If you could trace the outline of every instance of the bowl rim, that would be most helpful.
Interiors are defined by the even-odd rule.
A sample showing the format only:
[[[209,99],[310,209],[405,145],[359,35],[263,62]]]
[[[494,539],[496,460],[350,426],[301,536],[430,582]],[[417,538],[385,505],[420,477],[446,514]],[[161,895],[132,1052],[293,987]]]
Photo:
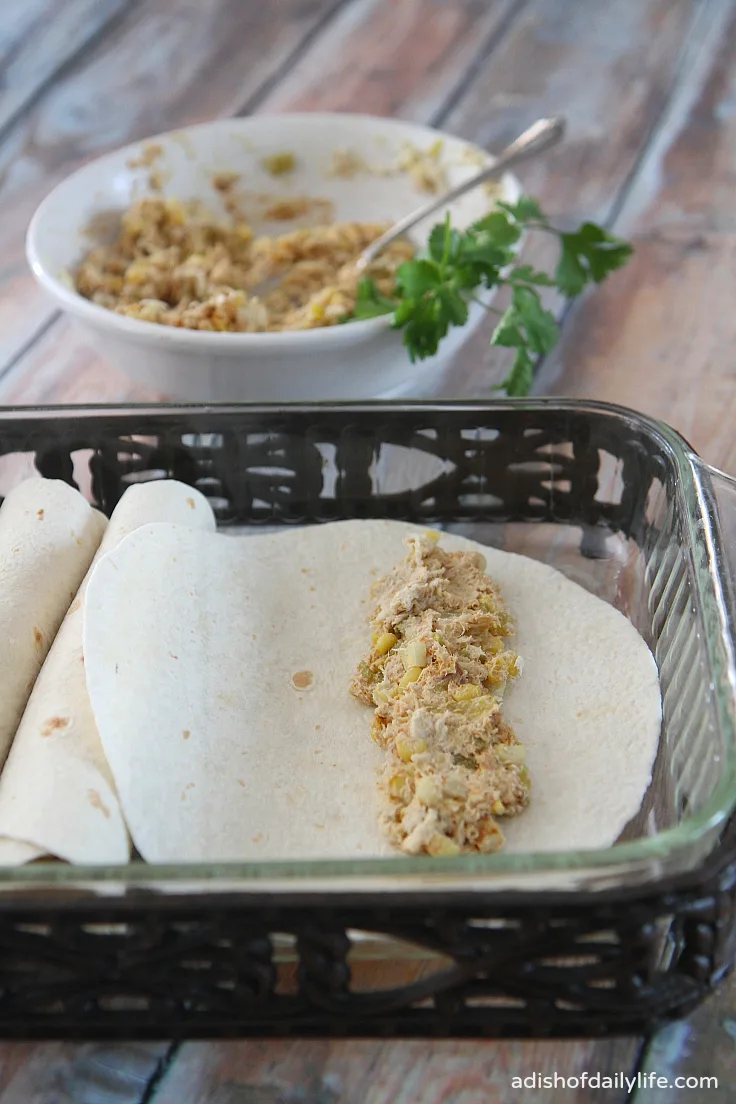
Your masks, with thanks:
[[[107,152],[81,166],[58,182],[36,208],[28,226],[25,241],[26,259],[36,281],[61,307],[96,329],[127,337],[137,344],[156,344],[166,347],[211,350],[216,347],[226,356],[242,351],[287,352],[322,346],[345,347],[361,343],[391,331],[391,315],[337,325],[303,330],[246,333],[201,331],[163,325],[118,314],[85,298],[58,276],[54,275],[41,259],[39,246],[44,220],[57,198],[59,191],[109,160],[112,163],[149,145],[179,139],[193,134],[226,129],[247,130],[280,121],[324,127],[337,118],[360,127],[378,125],[394,131],[411,131],[432,138],[451,139],[481,154],[490,165],[496,158],[481,146],[462,137],[414,121],[361,113],[301,111],[217,119],[178,128],[145,137]],[[514,174],[505,174],[502,178],[512,190],[521,192],[521,186]]]

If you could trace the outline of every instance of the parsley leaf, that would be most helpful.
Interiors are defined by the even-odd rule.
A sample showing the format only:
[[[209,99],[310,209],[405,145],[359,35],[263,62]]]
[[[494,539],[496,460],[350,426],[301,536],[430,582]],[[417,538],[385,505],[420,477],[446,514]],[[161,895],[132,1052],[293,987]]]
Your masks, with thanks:
[[[491,345],[516,349],[513,366],[502,386],[508,396],[524,396],[532,387],[535,358],[549,353],[559,339],[559,328],[554,314],[544,306],[538,288],[554,288],[570,299],[591,283],[597,284],[628,261],[633,247],[589,221],[572,233],[554,229],[535,199],[523,195],[514,203],[497,203],[495,209],[462,232],[451,226],[449,217],[432,229],[426,250],[396,269],[394,296],[383,295],[369,276],[358,283],[356,307],[349,319],[365,319],[393,313],[392,326],[402,332],[404,344],[412,362],[434,356],[451,326],[464,326],[468,318],[468,305],[477,289],[506,285],[511,290],[511,302],[492,334]],[[539,231],[555,236],[560,244],[560,257],[552,275],[527,264],[515,264],[515,249],[524,232]]]
[[[427,292],[437,288],[441,282],[442,278],[438,265],[431,261],[419,259],[403,263],[396,271],[396,284],[405,297],[415,299],[419,298]]]
[[[500,201],[497,204],[501,209],[509,213],[516,222],[523,223],[531,222],[535,221],[547,226],[548,220],[541,210],[537,202],[533,198],[526,196],[521,196],[515,204],[510,204]]]
[[[538,294],[533,288],[517,287],[513,291],[512,302],[502,316],[491,338],[491,344],[509,347],[529,347],[533,352],[542,353],[550,351],[556,343],[558,336],[558,325],[552,313],[543,308]]]
[[[556,344],[559,337],[559,330],[555,317],[550,311],[543,308],[539,294],[535,289],[516,285],[513,290],[512,303],[510,310],[514,312],[519,324],[523,326],[526,334],[526,343],[532,351],[541,354],[549,352]]]
[[[508,277],[510,283],[520,283],[533,284],[539,286],[555,287],[559,284],[551,277],[545,273],[538,270],[534,269],[529,265],[517,265]]]
[[[464,297],[450,285],[445,285],[438,290],[438,299],[443,317],[447,318],[449,324],[461,326],[467,322],[468,316],[468,305]]]
[[[487,232],[477,233],[471,229],[465,236],[460,248],[457,262],[458,268],[465,271],[468,277],[473,279],[472,287],[481,284],[489,287],[499,282],[501,270],[513,261],[513,253],[510,249],[496,244]]]
[[[368,319],[395,312],[397,305],[396,301],[383,296],[378,290],[373,280],[369,277],[363,277],[358,284],[356,302],[353,312],[346,321]]]
[[[630,244],[610,234],[597,225],[587,222],[575,233],[560,233],[561,255],[555,274],[557,285],[566,296],[573,297],[579,294],[590,280],[599,283],[614,270],[624,266],[633,252]]]
[[[504,381],[502,388],[506,393],[508,397],[523,397],[529,394],[533,381],[533,362],[526,349],[519,347],[511,371]]]
[[[509,218],[503,209],[492,212],[479,221],[475,223],[472,229],[473,234],[477,236],[485,235],[487,239],[496,246],[507,246],[516,243],[521,236],[522,230],[517,221],[514,217]]]
[[[449,214],[443,223],[436,225],[431,232],[428,241],[428,256],[439,265],[447,261],[454,260],[463,237],[459,231],[450,226]]]
[[[439,343],[446,334],[451,323],[451,319],[445,310],[440,299],[435,296],[406,301],[407,315],[405,322],[398,314],[393,325],[397,328],[404,327],[403,339],[412,362],[432,356],[437,352]]]

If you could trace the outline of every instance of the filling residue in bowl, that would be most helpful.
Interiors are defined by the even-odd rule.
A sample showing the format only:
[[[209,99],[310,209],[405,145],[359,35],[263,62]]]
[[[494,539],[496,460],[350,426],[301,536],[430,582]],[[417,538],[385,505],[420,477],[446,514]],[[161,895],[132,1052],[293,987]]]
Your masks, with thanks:
[[[274,236],[258,236],[234,203],[227,201],[236,174],[222,174],[212,182],[225,198],[226,219],[215,217],[202,203],[150,197],[139,200],[123,213],[119,232],[113,243],[92,248],[83,258],[74,275],[75,290],[92,302],[128,317],[169,326],[208,331],[253,332],[305,330],[337,324],[353,313],[359,280],[353,263],[361,251],[388,228],[389,223],[323,222]],[[387,247],[368,271],[381,293],[392,294],[397,268],[416,253],[413,244],[400,239]],[[330,210],[330,202],[305,197],[273,198],[263,215],[272,222],[296,219],[315,209]]]

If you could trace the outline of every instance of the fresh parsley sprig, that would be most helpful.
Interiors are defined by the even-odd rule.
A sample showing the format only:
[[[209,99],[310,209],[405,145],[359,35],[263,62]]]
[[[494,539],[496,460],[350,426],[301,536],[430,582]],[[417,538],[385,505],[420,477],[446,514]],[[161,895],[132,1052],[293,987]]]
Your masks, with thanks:
[[[554,315],[543,306],[538,288],[554,287],[567,298],[575,298],[591,283],[597,284],[626,263],[633,251],[630,244],[612,235],[594,223],[586,222],[576,232],[564,232],[553,227],[532,198],[522,196],[516,204],[498,203],[495,210],[462,232],[452,227],[448,219],[432,228],[427,249],[397,269],[394,295],[381,295],[371,277],[361,279],[352,319],[364,319],[393,313],[393,327],[403,331],[403,340],[412,362],[434,355],[451,326],[463,326],[468,319],[468,306],[478,290],[507,285],[511,292],[511,303],[501,316],[491,338],[491,344],[516,349],[513,367],[501,386],[510,397],[528,395],[532,384],[535,358],[548,352],[556,345],[560,332]],[[525,264],[515,264],[515,247],[524,232],[532,230],[553,234],[560,242],[560,256],[553,276]]]

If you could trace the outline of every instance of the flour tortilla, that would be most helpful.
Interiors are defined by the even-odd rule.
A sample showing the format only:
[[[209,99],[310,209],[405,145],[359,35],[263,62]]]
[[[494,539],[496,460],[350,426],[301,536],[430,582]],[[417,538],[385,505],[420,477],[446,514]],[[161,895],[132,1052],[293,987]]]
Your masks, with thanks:
[[[370,583],[405,556],[402,538],[416,528],[387,521],[351,521],[235,540],[165,525],[144,526],[97,563],[88,588],[84,625],[87,686],[99,732],[133,839],[144,859],[156,861],[346,858],[392,854],[379,830],[376,773],[383,755],[369,737],[371,710],[350,697],[350,677],[369,644]],[[662,718],[656,665],[643,640],[623,615],[544,564],[443,535],[444,548],[481,550],[516,619],[523,677],[507,691],[503,710],[527,748],[534,793],[529,809],[516,819],[503,818],[509,852],[609,846],[637,811],[651,776]]]
[[[82,495],[62,481],[33,478],[25,481],[8,493],[0,510],[0,768],[4,763],[36,678],[55,636],[99,545],[106,523],[104,516],[92,508]]]
[[[81,494],[62,481],[30,478],[8,492],[0,509],[0,770],[5,761],[36,679],[61,623],[94,556],[107,523],[103,515],[91,507]],[[38,849],[20,841],[13,849],[13,861],[24,862],[37,857]]]
[[[82,645],[82,615],[89,572],[81,585],[60,628],[33,689],[0,780],[0,864],[12,865],[44,853],[76,863],[126,863],[130,856],[130,842],[114,788],[113,779],[102,751],[86,691]],[[115,509],[94,562],[116,547],[126,534],[154,519],[215,530],[215,519],[207,500],[198,492],[176,481],[158,481],[129,487]],[[137,622],[137,634],[143,642],[148,628],[144,615]]]

